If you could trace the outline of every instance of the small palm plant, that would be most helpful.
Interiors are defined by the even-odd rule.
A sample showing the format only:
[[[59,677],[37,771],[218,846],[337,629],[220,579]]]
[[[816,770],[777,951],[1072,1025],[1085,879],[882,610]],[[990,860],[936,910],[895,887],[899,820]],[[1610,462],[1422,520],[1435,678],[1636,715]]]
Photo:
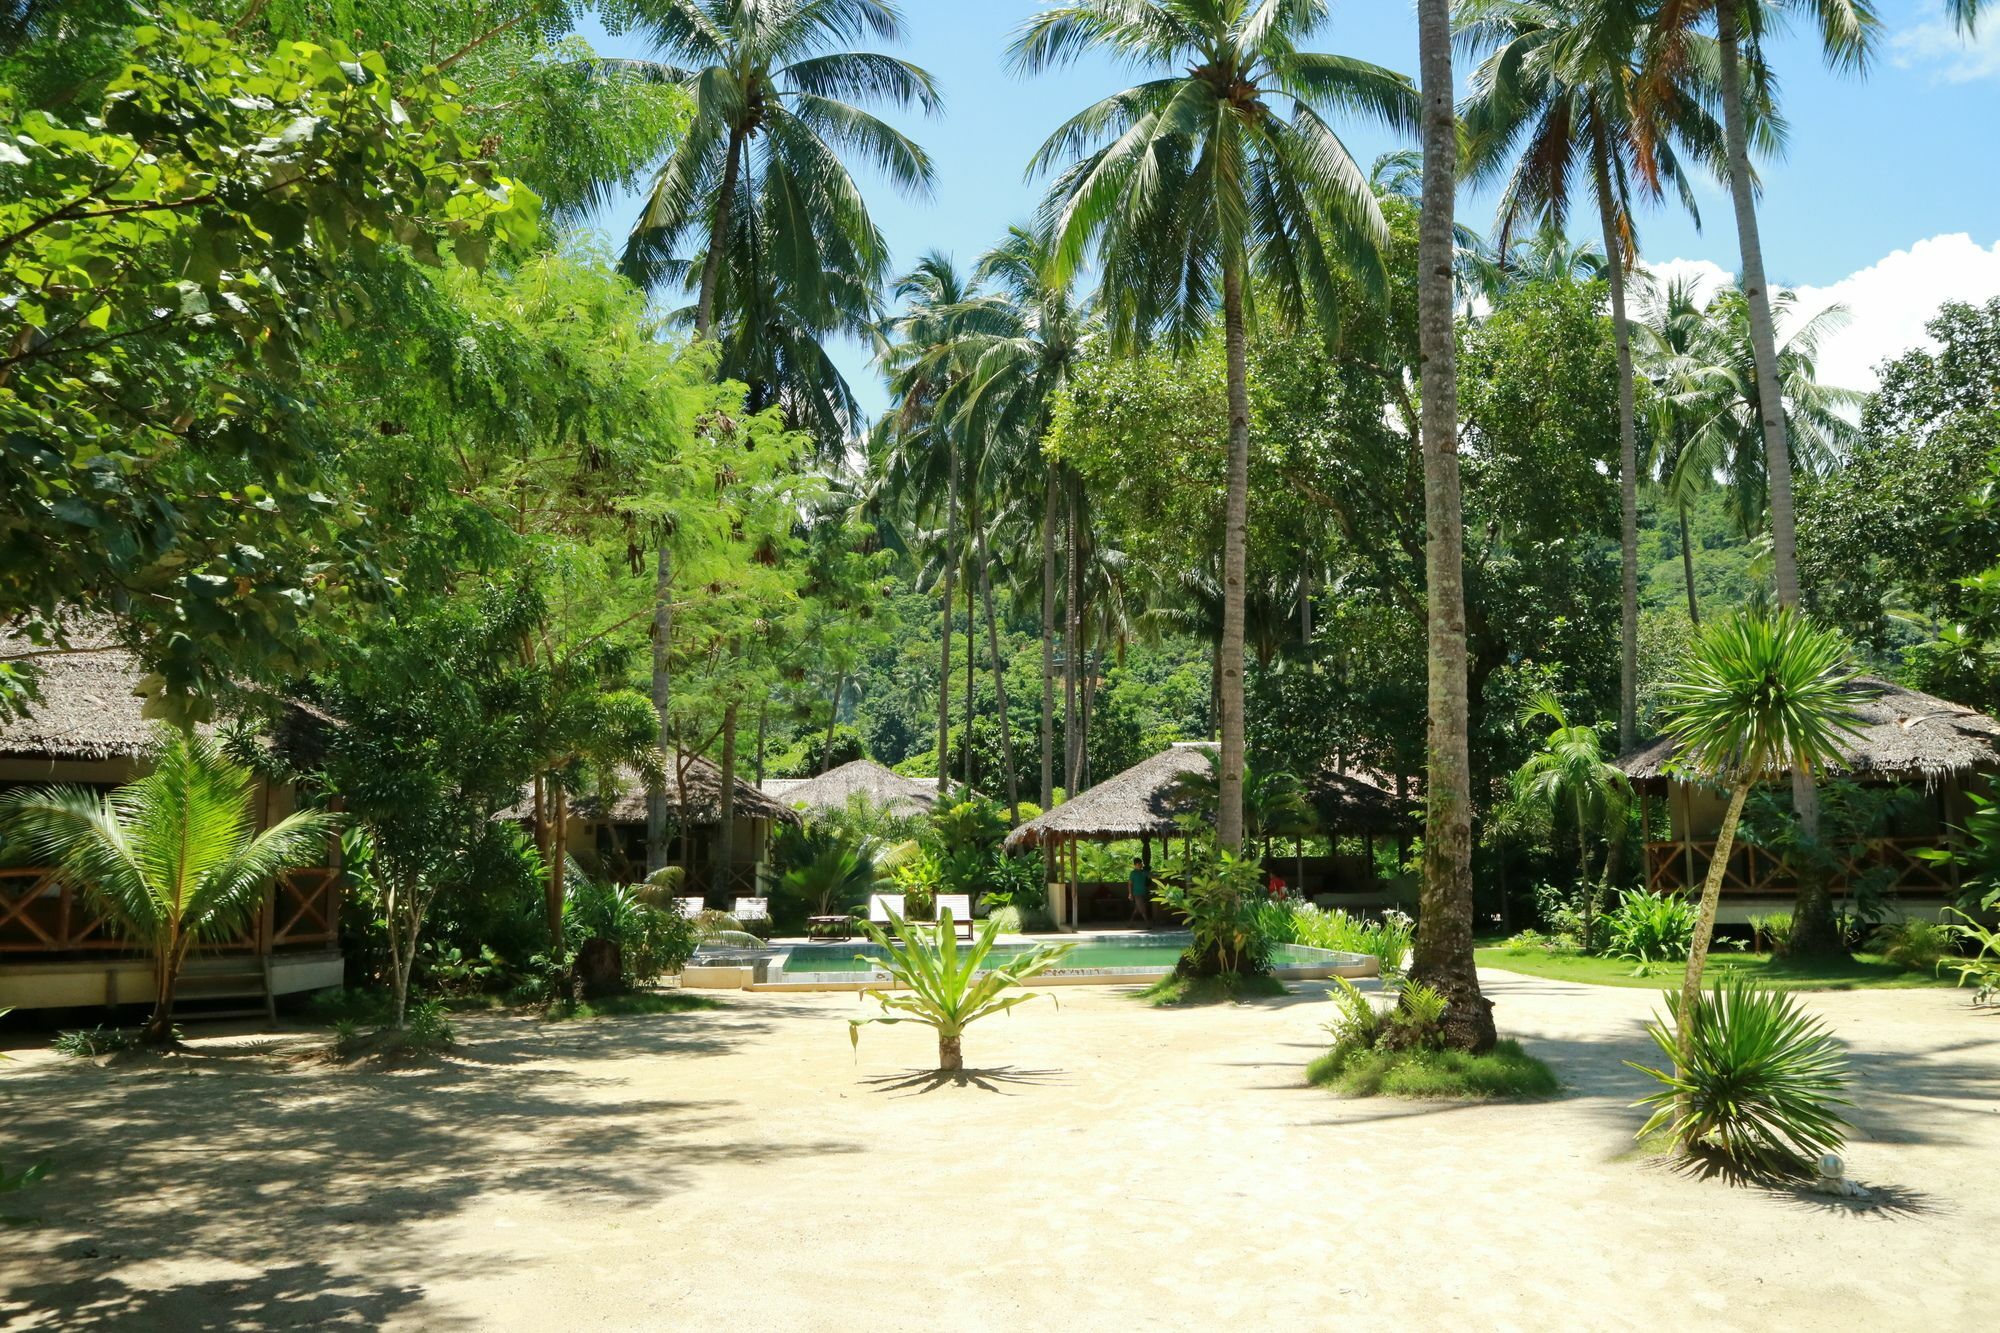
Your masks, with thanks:
[[[1584,948],[1594,948],[1597,889],[1590,870],[1593,830],[1605,839],[1604,870],[1607,878],[1614,848],[1624,828],[1631,801],[1630,782],[1620,770],[1603,758],[1601,737],[1593,726],[1572,724],[1556,697],[1545,692],[1534,695],[1520,713],[1522,725],[1547,719],[1554,727],[1546,742],[1514,774],[1512,786],[1517,803],[1552,814],[1567,806],[1574,816],[1578,841],[1580,888],[1584,898]]]
[[[251,771],[227,759],[207,738],[175,734],[151,751],[149,774],[106,795],[79,785],[23,790],[0,796],[0,823],[23,856],[55,866],[57,875],[82,890],[121,934],[149,948],[156,963],[156,1002],[140,1040],[155,1044],[169,1043],[175,988],[183,963],[196,941],[228,939],[245,929],[272,879],[288,868],[318,862],[337,823],[327,812],[299,811],[260,833],[255,830]]]
[[[899,991],[873,986],[862,993],[877,1000],[884,1010],[896,1015],[849,1021],[851,1041],[858,1047],[860,1028],[868,1024],[914,1022],[937,1030],[940,1071],[963,1070],[962,1035],[973,1022],[1041,997],[1016,988],[1060,962],[1075,945],[1043,945],[982,970],[998,936],[998,923],[988,919],[976,938],[961,952],[948,908],[934,926],[910,922],[890,911],[893,935],[872,924],[863,924],[868,936],[887,954],[883,959],[860,954],[861,959],[888,972]]]
[[[1748,609],[1702,628],[1678,678],[1666,686],[1667,732],[1679,742],[1678,765],[1687,773],[1730,784],[1731,793],[1704,885],[1677,1013],[1682,1067],[1692,1055],[1692,1023],[1722,886],[1745,801],[1755,785],[1795,769],[1809,775],[1839,758],[1839,740],[1857,730],[1851,690],[1856,679],[1840,637],[1784,607],[1775,613]]]

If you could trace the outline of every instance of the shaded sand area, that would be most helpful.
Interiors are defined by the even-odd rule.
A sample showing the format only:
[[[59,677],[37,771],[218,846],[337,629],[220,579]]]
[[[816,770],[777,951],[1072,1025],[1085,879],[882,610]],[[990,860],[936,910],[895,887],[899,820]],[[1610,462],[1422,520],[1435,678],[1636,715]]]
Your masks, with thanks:
[[[1318,982],[1254,1005],[1149,1011],[1120,989],[1072,988],[972,1031],[963,1085],[914,1074],[933,1050],[925,1029],[870,1027],[852,1056],[845,1020],[863,1011],[851,995],[742,995],[717,1011],[554,1024],[497,1015],[463,1021],[464,1052],[436,1066],[392,1074],[342,1072],[285,1058],[305,1037],[209,1039],[192,1058],[112,1069],[31,1052],[0,1070],[5,1163],[49,1162],[45,1185],[0,1199],[0,1211],[35,1217],[0,1233],[0,1328],[799,1329],[1079,1329],[1247,1324],[1263,1327],[1991,1328],[1996,1317],[1990,1246],[2000,1231],[2000,1023],[1948,990],[1809,995],[1849,1046],[1859,1080],[1850,1172],[1879,1191],[1872,1209],[1702,1180],[1629,1155],[1644,1079],[1619,1062],[1648,1052],[1640,1029],[1654,995],[1487,973],[1502,1026],[1555,1066],[1572,1092],[1554,1103],[1476,1107],[1336,1099],[1301,1083],[1331,1009]]]

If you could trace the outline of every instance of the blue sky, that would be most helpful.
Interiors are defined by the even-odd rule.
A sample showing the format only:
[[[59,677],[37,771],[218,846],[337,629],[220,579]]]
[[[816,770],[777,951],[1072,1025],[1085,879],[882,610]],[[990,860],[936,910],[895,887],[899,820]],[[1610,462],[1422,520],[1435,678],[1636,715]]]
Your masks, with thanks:
[[[1941,23],[1934,0],[1880,0],[1886,40],[1865,80],[1826,71],[1799,31],[1773,48],[1793,137],[1784,159],[1763,166],[1768,188],[1760,212],[1770,277],[1849,304],[1855,319],[1835,360],[1852,384],[1880,357],[1895,354],[1919,335],[1922,318],[1945,296],[1976,300],[2000,294],[2000,38],[2000,14],[1968,45]],[[1003,55],[1012,31],[1038,7],[1032,0],[906,0],[907,41],[892,50],[931,71],[947,102],[941,116],[900,113],[892,118],[930,150],[938,178],[930,198],[909,200],[863,174],[871,206],[901,265],[934,248],[968,264],[1011,222],[1030,217],[1041,186],[1022,177],[1025,164],[1050,131],[1076,109],[1135,80],[1131,71],[1099,59],[1027,79],[1007,72]],[[1647,260],[1719,275],[1734,270],[1737,253],[1724,190],[1710,181],[1701,189],[1702,230],[1680,211],[1661,210],[1642,219],[1641,244]],[[1333,15],[1315,45],[1413,73],[1418,49],[1409,0],[1333,0]],[[861,348],[843,348],[836,354],[871,412],[886,400]],[[1349,148],[1364,167],[1379,153],[1404,144],[1372,126],[1341,126]],[[597,222],[614,241],[622,238],[637,209],[636,196],[607,209]],[[645,55],[643,48],[587,24],[582,33],[604,54]],[[1467,194],[1460,200],[1461,219],[1482,230],[1491,222],[1491,197]],[[1970,241],[1916,244],[1962,232]]]

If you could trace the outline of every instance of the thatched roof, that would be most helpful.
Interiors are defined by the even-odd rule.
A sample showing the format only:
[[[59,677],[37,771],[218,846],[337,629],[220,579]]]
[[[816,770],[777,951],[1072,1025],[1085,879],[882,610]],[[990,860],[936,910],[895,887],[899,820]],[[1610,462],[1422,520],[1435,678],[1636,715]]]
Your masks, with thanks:
[[[1344,772],[1328,770],[1305,783],[1307,795],[1326,830],[1337,835],[1392,833],[1406,831],[1421,821],[1414,799],[1399,798],[1394,791],[1394,779],[1369,769],[1351,768]]]
[[[2000,771],[2000,723],[1970,708],[1877,678],[1864,676],[1857,684],[1854,701],[1860,732],[1842,739],[1840,770],[1852,775],[1922,783],[1928,786],[1948,777],[1960,777],[1975,771]],[[1670,776],[1669,765],[1679,747],[1670,737],[1661,737],[1618,759],[1618,765],[1636,784],[1651,790],[1664,790]]]
[[[698,756],[680,760],[668,759],[664,791],[672,819],[698,825],[718,823],[721,811],[722,774],[718,765]],[[603,801],[595,793],[573,800],[570,809],[577,818],[618,824],[645,823],[647,816],[647,795],[643,779],[635,770],[620,768],[613,781],[614,795]],[[739,778],[734,785],[735,814],[739,818],[763,818],[794,824],[801,822],[799,814],[788,805],[781,804]],[[525,791],[520,801],[495,818],[522,821],[532,818],[531,798]],[[683,787],[687,798],[683,807]]]
[[[132,654],[111,644],[110,636],[85,627],[73,636],[80,651],[50,651],[13,632],[0,630],[0,658],[31,660],[40,673],[40,700],[24,718],[0,724],[0,754],[6,757],[99,760],[136,757],[155,741],[157,724],[144,715],[144,700],[137,692],[142,673]]]
[[[774,790],[778,782],[765,782],[764,793],[791,806],[820,811],[840,810],[858,795],[874,806],[898,817],[927,814],[935,805],[936,791],[934,782],[905,777],[869,759],[859,759],[836,767],[816,777],[786,781],[784,790]]]
[[[1211,772],[1212,742],[1176,742],[1172,747],[1081,793],[1012,831],[1004,845],[1011,850],[1062,840],[1115,841],[1150,836],[1167,836],[1179,831],[1177,817],[1192,812],[1193,804],[1176,792],[1182,777]]]

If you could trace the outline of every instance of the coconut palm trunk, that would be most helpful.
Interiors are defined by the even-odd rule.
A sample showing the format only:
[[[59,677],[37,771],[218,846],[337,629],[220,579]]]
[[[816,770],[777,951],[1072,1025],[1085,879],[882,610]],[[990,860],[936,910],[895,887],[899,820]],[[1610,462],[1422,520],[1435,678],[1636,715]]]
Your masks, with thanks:
[[[1054,666],[1057,528],[1059,524],[1057,473],[1051,468],[1046,485],[1042,545],[1042,652],[1040,805],[1045,812],[1053,807],[1054,737]]]
[[[984,532],[983,528],[975,530],[976,556],[979,568],[979,582],[985,617],[988,646],[1000,723],[1000,735],[1010,819],[1017,822],[1019,817],[1019,793],[1005,680],[1005,668],[1001,655]]]
[[[1684,500],[1678,504],[1678,512],[1681,552],[1688,609],[1691,623],[1698,627],[1701,623],[1696,593],[1687,506]]]
[[[1079,530],[1079,505],[1074,484],[1069,487],[1068,502],[1066,592],[1064,607],[1065,624],[1064,647],[1064,719],[1065,789],[1072,797],[1076,794],[1080,748],[1077,721],[1080,616],[1078,609],[1080,587]]]
[[[1220,754],[1217,841],[1224,849],[1240,849],[1244,838],[1243,771],[1245,758],[1243,652],[1245,612],[1249,415],[1247,380],[1247,334],[1244,309],[1243,258],[1240,248],[1232,246],[1224,256],[1223,301],[1229,418],[1224,522],[1222,639],[1219,650]]]
[[[944,535],[941,580],[941,612],[942,618],[937,735],[937,768],[936,791],[943,796],[950,784],[949,744],[952,622],[955,563],[952,542],[956,530],[959,481],[957,451],[954,443],[948,467],[946,531]]]
[[[725,156],[723,178],[716,195],[707,249],[704,261],[695,320],[697,337],[707,338],[713,329],[720,276],[727,245],[730,206],[735,194],[740,173],[744,136],[740,128],[732,127]]]
[[[1448,1000],[1443,1036],[1452,1047],[1475,1051],[1489,1050],[1496,1040],[1490,1004],[1480,993],[1472,947],[1471,820],[1467,643],[1463,581],[1463,527],[1458,458],[1453,310],[1454,208],[1459,144],[1454,102],[1449,0],[1418,0],[1423,140],[1423,178],[1419,241],[1420,425],[1426,498],[1428,633],[1428,760],[1421,916],[1414,952],[1413,977],[1438,989]]]
[[[1638,607],[1637,574],[1637,462],[1635,388],[1630,328],[1626,306],[1626,249],[1618,225],[1608,149],[1600,116],[1598,129],[1592,135],[1591,151],[1606,259],[1617,363],[1619,416],[1619,471],[1621,514],[1621,653],[1619,711],[1619,745],[1621,753],[1631,751],[1637,740],[1637,712],[1636,708]]]
[[[1720,82],[1730,187],[1741,254],[1741,282],[1748,312],[1766,457],[1767,484],[1777,602],[1796,610],[1800,605],[1790,450],[1779,378],[1775,334],[1748,158],[1746,96],[1742,66],[1740,13],[1737,0],[1725,0],[1717,6]],[[1834,922],[1829,888],[1817,875],[1800,877],[1788,950],[1803,957],[1844,953]],[[1810,773],[1794,772],[1792,782],[1795,814],[1806,837],[1817,837],[1819,826],[1817,791]]]

